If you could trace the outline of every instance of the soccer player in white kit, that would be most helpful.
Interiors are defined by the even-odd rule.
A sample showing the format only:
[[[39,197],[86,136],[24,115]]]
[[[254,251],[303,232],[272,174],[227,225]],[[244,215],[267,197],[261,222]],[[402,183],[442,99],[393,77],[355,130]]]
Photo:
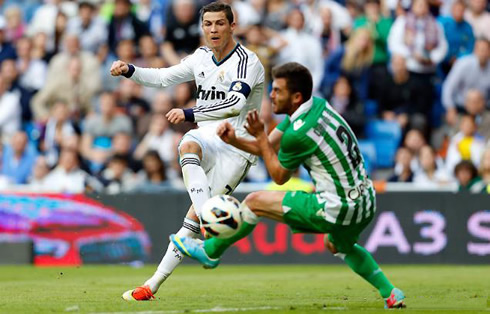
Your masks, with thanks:
[[[202,28],[207,46],[198,48],[195,52],[182,60],[180,64],[167,68],[140,68],[119,60],[114,62],[111,68],[111,75],[116,76],[122,75],[142,85],[154,87],[165,87],[189,81],[195,80],[197,88],[197,102],[195,107],[190,109],[173,109],[166,115],[169,122],[176,124],[186,121],[197,122],[199,128],[185,134],[178,148],[185,186],[193,203],[187,214],[182,227],[178,232],[178,236],[198,237],[200,233],[199,217],[202,206],[211,196],[219,194],[230,194],[245,176],[251,164],[255,162],[256,157],[223,142],[216,134],[216,128],[225,119],[235,127],[239,136],[250,137],[243,126],[246,121],[247,112],[254,109],[260,109],[264,87],[264,68],[255,54],[235,41],[232,36],[236,25],[233,19],[233,13],[229,5],[217,1],[203,7],[201,11]],[[125,292],[122,297],[126,300],[151,300],[160,286],[184,258],[171,242],[154,275],[140,287]]]

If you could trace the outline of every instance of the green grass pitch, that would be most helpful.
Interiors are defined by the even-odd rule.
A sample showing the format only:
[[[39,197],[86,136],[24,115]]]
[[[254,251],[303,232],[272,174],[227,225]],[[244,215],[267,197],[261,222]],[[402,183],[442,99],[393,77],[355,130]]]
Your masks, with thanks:
[[[343,265],[247,266],[235,266],[223,265],[214,270],[204,270],[198,266],[185,265],[177,269],[174,274],[160,289],[155,302],[125,302],[120,297],[123,292],[140,284],[154,271],[155,265],[135,268],[125,266],[86,266],[74,268],[38,268],[22,266],[0,266],[0,313],[138,313],[142,314],[235,312],[252,313],[307,313],[350,312],[387,313],[377,292]],[[420,313],[489,313],[490,266],[412,266],[384,266],[383,270],[395,284],[404,290],[408,307],[402,311]]]

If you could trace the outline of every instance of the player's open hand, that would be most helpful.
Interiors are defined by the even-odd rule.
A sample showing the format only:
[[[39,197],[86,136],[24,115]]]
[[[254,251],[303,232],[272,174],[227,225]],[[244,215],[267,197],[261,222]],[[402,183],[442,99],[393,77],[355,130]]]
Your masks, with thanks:
[[[217,129],[217,134],[225,143],[229,144],[233,143],[236,139],[235,129],[233,127],[228,121],[225,121],[219,125]]]
[[[166,117],[170,123],[174,124],[178,124],[185,121],[185,117],[183,109],[175,108],[171,110],[166,114]]]
[[[257,138],[258,137],[264,134],[265,134],[264,129],[264,123],[260,120],[258,111],[257,110],[253,110],[249,112],[248,113],[246,118],[247,122],[244,126],[248,133]]]
[[[129,70],[129,66],[127,63],[120,60],[116,60],[118,61],[114,61],[111,67],[110,72],[112,76],[119,76],[128,72]]]

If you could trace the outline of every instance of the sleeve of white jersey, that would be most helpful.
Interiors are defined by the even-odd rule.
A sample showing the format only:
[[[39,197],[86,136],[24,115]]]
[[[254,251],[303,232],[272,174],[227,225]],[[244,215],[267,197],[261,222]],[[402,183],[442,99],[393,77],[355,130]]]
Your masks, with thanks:
[[[238,116],[245,105],[248,98],[253,88],[257,85],[264,82],[264,68],[256,55],[249,55],[242,49],[238,48],[237,52],[240,58],[235,74],[235,78],[231,84],[226,99],[217,102],[210,105],[202,106],[197,106],[191,109],[184,110],[186,116],[186,120],[196,122],[212,120],[218,120],[231,117]]]
[[[193,54],[186,57],[179,64],[166,68],[147,68],[137,67],[133,65],[130,65],[130,70],[124,76],[142,85],[152,87],[166,87],[194,80],[193,68],[197,58],[198,60],[198,50]]]

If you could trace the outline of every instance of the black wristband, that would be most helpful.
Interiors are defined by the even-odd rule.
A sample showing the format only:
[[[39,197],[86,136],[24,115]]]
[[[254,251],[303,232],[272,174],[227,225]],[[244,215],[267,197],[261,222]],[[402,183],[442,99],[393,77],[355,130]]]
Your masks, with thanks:
[[[122,74],[124,77],[129,78],[134,74],[135,70],[135,69],[134,65],[130,64],[128,64],[128,68],[129,68],[128,72]]]
[[[195,120],[194,113],[192,108],[188,108],[190,109],[183,109],[184,114],[185,118],[185,121],[194,122],[195,122]]]

